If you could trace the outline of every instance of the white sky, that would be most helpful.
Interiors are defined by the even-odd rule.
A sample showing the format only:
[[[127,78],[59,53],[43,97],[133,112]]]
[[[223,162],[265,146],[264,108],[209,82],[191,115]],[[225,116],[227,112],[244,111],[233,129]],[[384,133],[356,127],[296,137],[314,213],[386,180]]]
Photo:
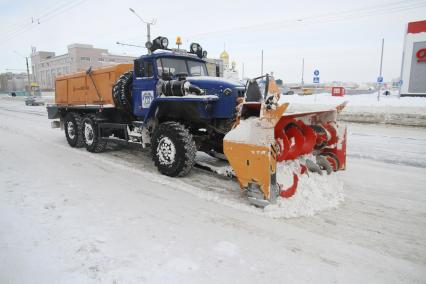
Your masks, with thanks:
[[[314,68],[321,71],[321,81],[341,80],[346,81],[375,81],[379,68],[381,38],[385,38],[383,73],[386,81],[398,77],[400,72],[404,34],[407,22],[426,19],[426,0],[380,0],[362,1],[330,0],[306,1],[229,1],[224,0],[194,1],[190,0],[170,1],[153,1],[131,0],[111,1],[89,0],[0,0],[0,73],[8,68],[25,69],[25,60],[13,52],[29,55],[31,46],[36,46],[38,50],[53,51],[60,55],[67,52],[66,45],[77,42],[92,44],[96,47],[107,48],[111,53],[138,55],[145,54],[145,49],[131,48],[115,45],[116,40],[144,46],[146,35],[146,28],[127,8],[132,7],[145,19],[157,18],[157,24],[152,27],[152,36],[168,36],[173,47],[177,34],[183,37],[185,49],[191,41],[199,42],[208,52],[210,57],[218,57],[225,44],[231,59],[236,61],[241,75],[242,61],[245,65],[245,75],[251,77],[260,75],[260,51],[264,48],[265,72],[274,71],[275,77],[291,83],[301,80],[301,58],[305,57],[305,81],[310,83]],[[40,24],[31,24],[31,17],[40,19]]]

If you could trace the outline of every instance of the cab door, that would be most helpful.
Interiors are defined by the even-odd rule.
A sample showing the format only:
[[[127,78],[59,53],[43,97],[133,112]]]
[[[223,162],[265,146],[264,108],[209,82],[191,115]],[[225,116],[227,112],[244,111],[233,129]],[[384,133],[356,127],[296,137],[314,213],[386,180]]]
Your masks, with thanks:
[[[132,94],[133,102],[133,112],[135,116],[144,117],[146,114],[152,102],[157,95],[156,92],[156,87],[158,79],[155,74],[154,69],[154,64],[153,59],[136,59],[135,62],[134,67],[133,90]]]

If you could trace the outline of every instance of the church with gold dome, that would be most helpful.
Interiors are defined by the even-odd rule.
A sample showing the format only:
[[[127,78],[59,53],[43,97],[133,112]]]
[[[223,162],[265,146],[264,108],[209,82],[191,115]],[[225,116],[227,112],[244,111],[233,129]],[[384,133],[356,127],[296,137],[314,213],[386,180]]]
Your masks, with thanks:
[[[225,49],[221,52],[220,57],[220,59],[223,63],[223,77],[229,79],[239,80],[239,75],[237,70],[236,69],[236,62],[234,61],[233,60],[230,66],[229,61],[229,55],[226,51]]]
[[[221,53],[219,58],[223,61],[224,68],[229,68],[229,54],[225,51],[227,50],[223,50]]]
[[[236,62],[234,61],[233,60],[230,64],[230,57],[228,53],[225,48],[224,49],[220,54],[218,59],[216,58],[206,58],[207,67],[208,69],[208,73],[212,76],[222,77],[230,79],[239,80],[239,75],[237,70],[236,69]]]

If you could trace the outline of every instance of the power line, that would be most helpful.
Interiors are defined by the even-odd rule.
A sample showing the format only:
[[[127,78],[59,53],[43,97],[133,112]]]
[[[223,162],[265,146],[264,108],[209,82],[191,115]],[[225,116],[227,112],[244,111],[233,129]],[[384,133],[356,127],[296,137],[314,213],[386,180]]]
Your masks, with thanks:
[[[37,27],[38,24],[44,23],[52,18],[57,16],[83,3],[86,0],[81,0],[75,1],[75,0],[62,4],[64,5],[55,8],[43,14],[42,17],[37,17],[35,22],[32,23],[34,24],[8,37],[6,40],[10,40],[23,33],[27,32],[32,29],[36,27]]]
[[[213,31],[200,33],[187,36],[189,38],[204,36],[208,36],[216,34],[222,34],[234,31],[240,31],[257,29],[290,27],[295,25],[315,23],[325,23],[335,21],[343,21],[354,20],[354,17],[364,17],[382,15],[390,13],[399,12],[419,8],[426,6],[426,1],[409,1],[399,1],[353,9],[305,17],[301,17],[265,23],[262,23],[244,26],[229,28]]]
[[[20,27],[23,25],[22,22],[23,21],[18,21],[13,24],[7,25],[3,25],[1,28],[2,31],[12,29],[16,27]],[[63,1],[58,1],[54,4],[46,7],[42,10],[46,10],[48,11],[58,5],[63,5],[60,3],[65,2],[69,0],[61,0]],[[33,17],[25,17],[25,24],[31,23],[34,18],[34,15],[31,16]],[[39,17],[41,17],[40,15]]]
[[[8,34],[2,38],[0,40],[1,41],[0,45],[2,45],[22,34],[31,30],[36,27],[40,24],[44,23],[57,16],[81,4],[87,0],[76,0],[78,1],[72,0],[74,1],[69,1],[58,6],[53,8],[49,9],[42,14],[38,17],[33,17],[31,23],[24,25],[20,28]]]
[[[44,15],[50,13],[59,7],[56,7],[57,6],[62,7],[60,6],[65,6],[69,4],[70,3],[62,3],[64,2],[68,2],[68,0],[64,0],[56,3],[52,6],[46,9],[45,14],[43,14],[36,17],[33,15],[31,18],[25,19],[25,23],[17,23],[13,25],[8,26],[7,28],[8,32],[7,30],[2,36],[5,36],[10,35],[37,22],[37,19],[46,16]]]

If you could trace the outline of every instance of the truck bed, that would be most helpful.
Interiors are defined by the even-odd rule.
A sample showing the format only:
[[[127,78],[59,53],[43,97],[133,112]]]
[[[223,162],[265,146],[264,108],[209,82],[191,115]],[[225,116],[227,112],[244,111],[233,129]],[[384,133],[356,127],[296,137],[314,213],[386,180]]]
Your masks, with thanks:
[[[89,75],[84,71],[57,77],[55,83],[55,104],[59,106],[61,105],[68,106],[96,106],[105,105],[114,106],[114,101],[112,95],[112,87],[119,77],[124,73],[133,69],[133,64],[120,64],[116,65],[97,68],[92,70],[92,77],[96,87],[96,89]]]

